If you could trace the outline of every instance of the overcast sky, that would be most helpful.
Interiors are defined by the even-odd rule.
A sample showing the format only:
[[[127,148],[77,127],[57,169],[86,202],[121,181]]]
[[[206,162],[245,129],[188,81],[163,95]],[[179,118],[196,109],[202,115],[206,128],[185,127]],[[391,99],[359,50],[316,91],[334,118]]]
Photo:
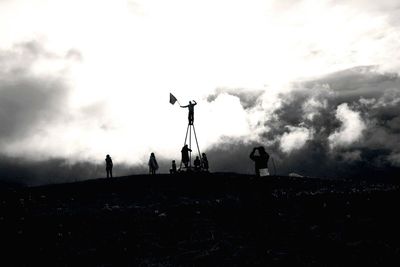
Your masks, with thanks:
[[[179,160],[187,124],[187,111],[169,103],[169,92],[173,93],[183,105],[194,99],[198,102],[195,111],[195,123],[201,150],[210,153],[210,166],[215,170],[251,172],[248,156],[252,145],[264,145],[276,160],[282,174],[297,172],[307,175],[324,175],[324,170],[315,171],[323,158],[325,171],[334,176],[331,171],[342,164],[364,166],[371,164],[377,168],[396,168],[400,166],[400,107],[400,82],[398,75],[400,68],[400,3],[395,0],[314,1],[210,0],[161,0],[125,1],[113,0],[91,1],[1,0],[0,6],[0,155],[11,164],[15,161],[36,164],[62,158],[72,165],[78,162],[103,164],[105,155],[110,154],[115,162],[129,166],[146,164],[151,151],[160,158]]]

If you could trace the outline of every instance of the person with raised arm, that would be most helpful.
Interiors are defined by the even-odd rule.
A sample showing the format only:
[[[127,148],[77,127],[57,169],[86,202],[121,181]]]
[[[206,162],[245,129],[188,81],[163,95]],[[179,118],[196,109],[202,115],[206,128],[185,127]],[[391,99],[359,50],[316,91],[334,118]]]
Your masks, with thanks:
[[[198,104],[197,103],[194,99],[192,104],[191,100],[190,102],[189,100],[189,104],[185,106],[179,106],[182,108],[188,108],[189,110],[188,119],[189,121],[189,125],[193,125],[194,117],[194,106]]]

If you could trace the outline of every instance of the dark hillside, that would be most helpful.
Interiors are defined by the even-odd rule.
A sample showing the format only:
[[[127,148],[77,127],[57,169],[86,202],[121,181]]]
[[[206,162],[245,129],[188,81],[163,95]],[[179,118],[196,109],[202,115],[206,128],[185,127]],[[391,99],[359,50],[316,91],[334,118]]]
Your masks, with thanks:
[[[397,205],[400,201],[400,190],[396,181],[365,181],[345,180],[337,181],[306,178],[276,177],[257,179],[245,175],[221,173],[217,174],[134,176],[27,188],[6,186],[0,190],[0,234],[6,266],[38,266],[46,264],[53,266],[232,266],[255,265],[328,266],[354,266],[365,265],[386,266],[395,262],[400,263],[400,219],[397,215]]]

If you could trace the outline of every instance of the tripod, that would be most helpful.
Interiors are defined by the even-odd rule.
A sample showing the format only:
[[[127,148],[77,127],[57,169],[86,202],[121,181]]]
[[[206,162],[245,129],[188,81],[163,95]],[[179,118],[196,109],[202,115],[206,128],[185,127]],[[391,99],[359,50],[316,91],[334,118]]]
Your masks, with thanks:
[[[199,147],[196,133],[195,128],[193,122],[191,123],[189,122],[188,124],[186,133],[185,138],[184,145],[186,144],[188,136],[189,134],[189,146],[188,144],[189,151],[189,162],[188,169],[191,169],[192,165],[191,164],[191,154],[192,140],[192,129],[193,131],[197,148],[200,161],[201,163],[202,161],[201,155]],[[179,169],[183,168],[182,167],[182,160],[181,158],[180,168]]]

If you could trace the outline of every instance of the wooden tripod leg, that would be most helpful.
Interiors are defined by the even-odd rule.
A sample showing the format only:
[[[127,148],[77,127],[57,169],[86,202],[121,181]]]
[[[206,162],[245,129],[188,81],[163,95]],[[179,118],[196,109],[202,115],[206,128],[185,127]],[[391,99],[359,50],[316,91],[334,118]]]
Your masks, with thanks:
[[[193,123],[192,127],[193,125],[193,129],[196,143],[198,151],[200,162],[202,159],[199,147],[196,133],[195,128]]]

